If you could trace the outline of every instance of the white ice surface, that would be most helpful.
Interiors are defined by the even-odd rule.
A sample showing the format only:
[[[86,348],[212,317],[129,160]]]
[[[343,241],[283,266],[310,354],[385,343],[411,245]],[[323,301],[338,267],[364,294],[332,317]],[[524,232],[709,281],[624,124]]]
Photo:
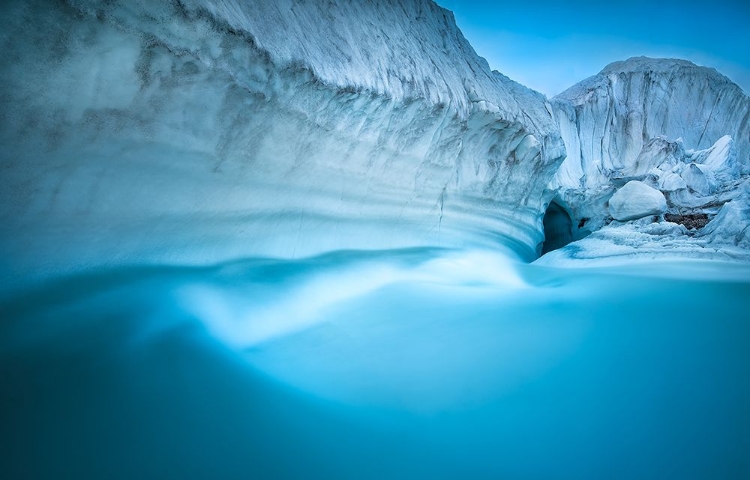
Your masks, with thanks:
[[[622,221],[627,221],[642,218],[651,215],[661,215],[667,210],[667,204],[664,195],[659,191],[639,181],[630,181],[616,192],[609,201],[609,209],[610,213],[615,220]]]
[[[609,65],[597,75],[581,82],[556,97],[553,102],[568,155],[551,185],[576,221],[585,218],[589,219],[589,229],[604,226],[606,218],[606,201],[616,189],[612,179],[627,178],[643,179],[654,167],[666,168],[682,163],[707,164],[721,182],[728,183],[750,173],[750,100],[740,88],[715,70],[680,60],[639,57]]]
[[[556,193],[555,201],[570,213],[574,237],[582,235],[576,231],[576,225],[585,225],[586,231],[599,232],[560,251],[545,256],[541,263],[568,262],[578,259],[580,265],[591,261],[620,262],[633,256],[673,256],[746,258],[740,238],[732,232],[750,226],[750,216],[743,216],[736,203],[728,210],[737,210],[733,217],[737,227],[725,230],[714,222],[711,237],[686,232],[661,235],[649,223],[637,222],[630,225],[609,224],[613,220],[633,220],[648,212],[681,215],[708,215],[709,219],[740,194],[740,186],[750,174],[750,100],[742,90],[715,70],[680,60],[639,57],[611,64],[600,73],[567,90],[553,100],[568,155],[550,186]],[[642,195],[625,196],[619,188],[631,180],[637,180],[663,193],[666,198],[665,208],[643,209],[639,214],[621,213],[622,208],[637,206]]]
[[[0,239],[0,275],[8,280],[119,263],[210,263],[243,256],[300,257],[338,249],[376,249],[421,246],[515,248],[521,257],[532,258],[541,238],[541,215],[550,195],[546,188],[565,152],[547,99],[490,70],[462,36],[449,13],[428,0],[349,2],[186,1],[181,3],[140,1],[95,2],[86,0],[7,2],[0,23],[0,45],[5,53],[1,74],[0,151],[4,187],[0,192],[0,218],[6,230]]]
[[[182,2],[7,1],[0,22],[0,45],[5,53],[0,73],[0,161],[4,182],[0,194],[0,278],[6,283],[116,264],[205,264],[246,256],[301,257],[340,249],[382,249],[429,246],[513,249],[523,259],[532,259],[543,238],[541,215],[555,192],[576,223],[587,217],[586,229],[596,230],[607,223],[607,202],[616,189],[611,180],[637,179],[666,191],[670,208],[710,210],[712,215],[733,198],[748,168],[748,98],[720,74],[682,61],[635,59],[614,64],[551,102],[490,69],[463,37],[449,13],[428,0],[329,1],[189,0]]]

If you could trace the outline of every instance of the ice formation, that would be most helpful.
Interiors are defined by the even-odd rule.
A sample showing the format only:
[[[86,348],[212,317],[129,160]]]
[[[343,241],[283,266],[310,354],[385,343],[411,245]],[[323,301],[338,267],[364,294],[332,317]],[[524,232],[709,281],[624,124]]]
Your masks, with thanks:
[[[634,220],[653,215],[661,215],[667,210],[667,204],[664,195],[658,190],[649,186],[642,182],[634,180],[629,182],[615,193],[609,200],[609,211],[611,215],[615,220],[624,221]]]
[[[568,154],[550,186],[556,193],[554,200],[555,209],[563,209],[570,219],[572,244],[543,258],[540,263],[567,264],[620,261],[624,258],[668,256],[750,260],[749,252],[742,245],[743,232],[750,224],[750,217],[742,217],[744,197],[750,166],[750,99],[739,87],[713,69],[696,66],[688,61],[639,57],[611,64],[600,73],[567,90],[552,100]],[[623,195],[621,190],[634,181],[663,194],[666,200],[665,208],[644,209],[637,215],[621,214],[622,207],[634,208],[642,194]],[[725,210],[734,212],[735,226],[724,231]],[[658,216],[639,220],[647,215]]]
[[[636,59],[616,64],[551,101],[491,70],[461,35],[450,13],[427,0],[8,0],[0,16],[0,392],[0,470],[5,478],[357,479],[370,478],[748,478],[750,410],[747,304],[750,293],[750,262],[685,262],[690,257],[750,261],[747,96],[718,73],[680,61]],[[638,257],[661,262],[584,271],[544,267],[626,261]],[[545,255],[529,265],[507,257],[505,248],[528,260]]]
[[[551,101],[491,70],[460,33],[450,13],[429,0],[330,1],[188,0],[176,2],[67,0],[9,1],[0,20],[0,43],[5,53],[0,78],[0,151],[4,188],[0,190],[0,218],[6,230],[0,239],[0,277],[7,281],[102,265],[158,263],[204,264],[246,256],[298,257],[342,249],[380,249],[422,246],[507,248],[526,260],[603,228],[610,220],[607,203],[616,189],[635,179],[665,193],[670,215],[710,215],[739,195],[741,182],[749,172],[748,96],[718,72],[676,60],[633,59],[614,64]],[[544,241],[544,209],[559,216],[545,219],[561,237]],[[715,225],[709,230],[718,242],[722,231]]]
[[[4,60],[0,90],[4,103],[0,140],[4,187],[0,193],[0,218],[7,229],[0,242],[0,256],[6,276],[108,263],[176,262],[198,264],[249,255],[297,257],[338,249],[368,249],[430,246],[511,245],[521,256],[531,259],[542,238],[540,212],[550,198],[545,188],[564,157],[564,147],[547,98],[491,71],[459,32],[450,13],[429,0],[292,2],[193,0],[177,2],[75,0],[66,2],[13,2],[5,8],[0,27]]]

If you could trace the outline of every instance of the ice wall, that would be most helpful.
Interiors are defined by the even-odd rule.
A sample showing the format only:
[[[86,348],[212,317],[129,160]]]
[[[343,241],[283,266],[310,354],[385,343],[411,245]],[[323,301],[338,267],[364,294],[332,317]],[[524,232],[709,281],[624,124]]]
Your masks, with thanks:
[[[697,66],[687,61],[641,57],[613,63],[597,75],[581,82],[552,100],[568,155],[552,182],[559,202],[567,207],[576,224],[586,218],[587,228],[594,230],[602,227],[607,219],[606,203],[617,187],[632,178],[644,179],[652,169],[670,164],[670,168],[679,163],[703,163],[703,159],[691,153],[700,150],[722,152],[729,156],[728,147],[739,154],[732,153],[731,169],[722,167],[723,184],[727,184],[750,172],[750,99],[739,87],[713,69]]]
[[[213,262],[244,255],[301,256],[337,249],[425,246],[513,245],[522,256],[530,257],[541,240],[541,214],[550,197],[545,188],[565,154],[551,107],[544,97],[492,71],[462,36],[449,13],[428,0],[354,1],[135,1],[9,1],[0,20],[0,46],[4,52],[0,74],[0,162],[4,182],[0,194],[0,219],[5,227],[0,243],[3,276],[30,275],[110,263]]]

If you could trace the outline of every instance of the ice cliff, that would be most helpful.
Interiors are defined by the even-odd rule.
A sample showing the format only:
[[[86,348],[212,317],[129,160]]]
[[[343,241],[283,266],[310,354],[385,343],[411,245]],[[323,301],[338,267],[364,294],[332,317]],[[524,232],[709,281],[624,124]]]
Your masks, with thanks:
[[[548,184],[564,157],[564,148],[550,104],[546,98],[489,69],[457,29],[451,13],[428,0],[335,1],[195,0],[155,1],[7,1],[0,23],[0,44],[4,53],[0,75],[0,162],[4,187],[0,191],[0,219],[5,227],[0,244],[3,277],[88,267],[114,262],[213,262],[245,255],[292,257],[339,249],[427,246],[512,245],[522,257],[532,258],[542,238],[541,213],[549,200]]]
[[[750,252],[742,246],[750,218],[736,214],[747,209],[747,179],[750,172],[750,99],[739,87],[713,69],[697,66],[687,61],[639,57],[611,64],[597,75],[583,81],[552,100],[568,154],[550,186],[556,192],[554,213],[568,220],[567,240],[581,240],[544,258],[543,263],[559,264],[579,260],[615,261],[618,257],[674,255],[748,260]],[[737,221],[730,230],[724,230],[728,215]]]
[[[544,247],[547,252],[593,231],[597,233],[547,256],[549,261],[613,252],[585,245],[609,245],[614,226],[608,202],[618,189],[632,180],[659,194],[632,202],[621,197],[623,242],[632,250],[636,236],[688,239],[710,245],[744,246],[748,199],[742,183],[749,172],[748,96],[719,73],[678,60],[633,59],[615,64],[550,101],[494,71],[476,54],[456,26],[452,14],[429,0],[318,1],[210,0],[65,0],[7,1],[0,22],[0,102],[0,164],[3,186],[0,190],[0,276],[5,282],[115,263],[142,264],[153,263],[204,264],[245,256],[299,257],[333,250],[402,248],[417,246],[510,248],[530,260]],[[657,223],[639,216],[661,212],[661,194],[668,205]],[[687,226],[708,223],[698,236]],[[541,226],[545,210],[558,214]]]

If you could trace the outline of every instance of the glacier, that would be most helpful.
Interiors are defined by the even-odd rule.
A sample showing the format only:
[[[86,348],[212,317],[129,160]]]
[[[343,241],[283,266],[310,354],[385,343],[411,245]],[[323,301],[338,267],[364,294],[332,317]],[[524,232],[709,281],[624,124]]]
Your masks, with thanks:
[[[457,247],[511,245],[520,257],[532,260],[541,237],[539,211],[548,200],[547,184],[564,156],[564,146],[546,98],[492,71],[461,36],[450,15],[431,2],[322,3],[226,2],[14,2],[3,19],[3,47],[14,62],[3,65],[2,94],[6,104],[1,137],[5,187],[0,194],[0,219],[14,235],[3,235],[0,250],[5,278],[74,271],[82,265],[170,262],[208,264],[244,256],[302,257],[339,249],[374,249],[425,246]],[[381,19],[403,19],[390,25]],[[354,29],[350,18],[362,19]]]
[[[745,192],[750,172],[750,98],[735,84],[715,70],[680,60],[639,57],[610,64],[597,75],[581,82],[552,99],[568,155],[549,186],[555,191],[554,203],[566,216],[570,239],[577,241],[541,260],[545,264],[563,265],[616,263],[672,256],[676,258],[716,258],[746,262],[748,257],[743,238],[750,222],[734,215],[738,223],[723,235],[714,234],[726,227],[721,210],[745,211],[747,207]],[[623,218],[613,214],[609,201],[613,198],[623,204],[618,192],[631,180],[661,192],[666,196],[668,217],[660,217],[660,209],[653,210],[653,219]],[[715,221],[709,230],[687,229],[682,225],[697,217]]]
[[[715,217],[720,206],[734,199],[750,170],[749,100],[742,90],[716,71],[679,60],[636,58],[616,63],[551,100],[491,70],[461,35],[450,14],[430,1],[340,3],[246,2],[11,2],[3,21],[3,46],[14,61],[4,63],[1,87],[5,105],[1,135],[5,188],[0,195],[0,217],[14,234],[0,237],[0,277],[35,280],[97,266],[156,262],[209,264],[250,255],[295,258],[337,250],[423,247],[504,249],[526,261],[597,231],[596,236],[542,260],[554,263],[621,258],[598,248],[584,255],[592,240],[610,238],[600,229],[612,223],[607,201],[628,180],[644,181],[667,194],[670,215]],[[746,250],[729,236],[707,235],[699,241],[679,235],[694,256],[714,256],[704,245],[716,245],[724,259],[746,259]],[[544,211],[561,213],[565,240],[545,238]],[[625,230],[615,234],[621,243],[632,242],[634,255],[666,249],[649,247]],[[41,26],[32,33],[25,30],[31,21]],[[382,18],[417,21],[383,23]],[[353,29],[350,18],[364,19]]]
[[[451,13],[430,0],[8,0],[0,17],[0,287],[0,476],[10,478],[358,478],[747,478],[750,420],[748,296],[750,292],[750,98],[724,75],[683,60],[639,57],[616,62],[551,99],[493,71],[464,38]]]

